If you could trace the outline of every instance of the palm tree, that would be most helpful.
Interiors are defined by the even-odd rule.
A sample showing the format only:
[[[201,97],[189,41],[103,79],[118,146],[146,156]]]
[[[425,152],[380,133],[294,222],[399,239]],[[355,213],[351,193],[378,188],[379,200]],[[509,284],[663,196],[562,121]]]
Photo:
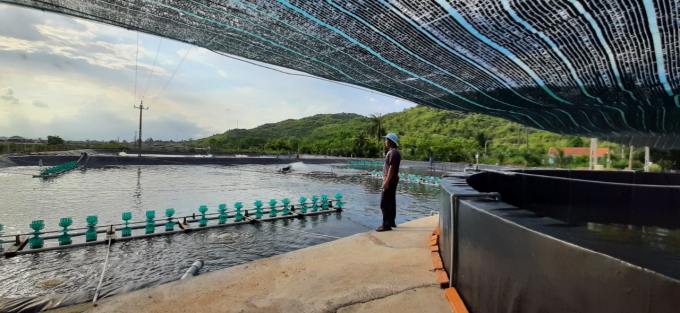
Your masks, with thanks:
[[[558,148],[556,148],[556,149],[558,153],[556,156],[558,167],[562,167],[565,158],[564,157],[564,152],[562,149]]]
[[[362,152],[363,152],[364,148],[369,144],[369,140],[365,132],[359,132],[359,133],[355,135],[356,136],[352,138],[352,142],[357,153],[358,154]]]
[[[374,138],[379,142],[381,141],[382,137],[382,136],[386,135],[386,133],[383,125],[384,121],[382,115],[378,113],[376,116],[376,114],[372,114],[369,116],[370,120],[370,124],[367,131],[370,136]]]

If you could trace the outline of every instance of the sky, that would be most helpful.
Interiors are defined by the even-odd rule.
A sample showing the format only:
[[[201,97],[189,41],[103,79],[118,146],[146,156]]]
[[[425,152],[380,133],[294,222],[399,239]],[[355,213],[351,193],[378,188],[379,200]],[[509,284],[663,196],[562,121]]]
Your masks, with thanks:
[[[142,102],[151,109],[144,111],[143,138],[166,140],[198,139],[238,127],[252,128],[262,124],[300,118],[322,113],[355,113],[363,115],[396,112],[416,105],[409,102],[316,79],[288,75],[235,60],[190,45],[107,25],[26,8],[0,4],[0,136],[21,136],[29,138],[45,138],[49,135],[58,135],[67,140],[133,140],[139,121],[139,111],[132,107]]]

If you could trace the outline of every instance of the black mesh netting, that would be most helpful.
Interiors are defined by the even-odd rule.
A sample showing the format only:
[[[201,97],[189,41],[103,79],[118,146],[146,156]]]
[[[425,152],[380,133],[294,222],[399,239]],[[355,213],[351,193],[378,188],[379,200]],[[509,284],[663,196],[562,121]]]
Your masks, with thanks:
[[[561,133],[595,137],[627,144],[668,149],[680,146],[675,135],[680,117],[680,24],[680,0],[467,0],[374,0],[269,0],[47,0],[0,0],[5,2],[72,15],[174,39],[210,49],[216,52],[240,56],[379,91],[431,107],[479,113],[505,118],[535,128]]]

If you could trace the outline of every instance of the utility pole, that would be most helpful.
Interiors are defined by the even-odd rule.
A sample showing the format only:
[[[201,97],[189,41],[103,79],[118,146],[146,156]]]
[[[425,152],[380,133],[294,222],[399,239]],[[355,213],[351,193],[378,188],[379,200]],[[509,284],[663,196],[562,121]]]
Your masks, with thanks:
[[[650,149],[649,147],[645,147],[645,157],[644,172],[649,172],[650,166]]]
[[[590,155],[589,168],[590,170],[594,170],[597,166],[597,158],[598,160],[597,153],[597,146],[598,142],[597,138],[591,138],[590,151]]]
[[[634,148],[631,144],[630,148],[629,161],[629,165],[628,169],[631,170],[632,170],[633,151]]]
[[[138,108],[140,111],[139,133],[138,142],[138,157],[141,157],[142,141],[142,114],[143,110],[147,110],[150,108],[146,107],[146,109],[143,105],[143,101],[140,101],[140,107],[134,106],[134,108]]]
[[[520,147],[521,137],[521,126],[522,125],[518,124],[517,131],[517,149],[521,148]]]
[[[610,169],[611,161],[611,152],[607,152],[607,159],[606,161],[607,169]]]
[[[526,143],[527,151],[531,150],[530,149],[529,142],[529,128],[526,128]]]

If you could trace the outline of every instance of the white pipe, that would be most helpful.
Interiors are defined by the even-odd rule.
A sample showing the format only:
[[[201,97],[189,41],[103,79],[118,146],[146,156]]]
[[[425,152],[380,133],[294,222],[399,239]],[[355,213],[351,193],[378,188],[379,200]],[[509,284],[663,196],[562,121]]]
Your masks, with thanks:
[[[111,245],[113,236],[109,236],[108,246],[107,251],[106,258],[103,267],[102,273],[96,290],[94,296],[93,302],[96,302],[98,299],[99,293],[105,274],[109,258]]]

